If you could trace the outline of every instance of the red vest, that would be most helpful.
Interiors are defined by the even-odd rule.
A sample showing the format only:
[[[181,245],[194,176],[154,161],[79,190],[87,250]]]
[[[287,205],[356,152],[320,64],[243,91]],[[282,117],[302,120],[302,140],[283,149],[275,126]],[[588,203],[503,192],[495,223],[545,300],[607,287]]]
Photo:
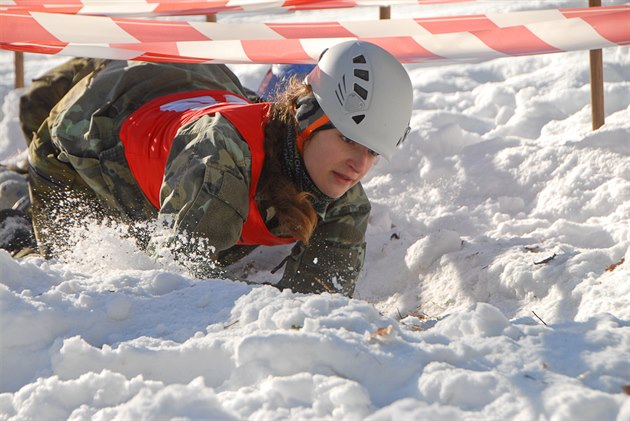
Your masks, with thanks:
[[[282,238],[274,236],[267,228],[258,209],[255,199],[256,190],[264,162],[264,127],[266,123],[270,103],[254,104],[242,97],[230,92],[215,90],[199,90],[162,96],[145,104],[129,116],[124,122],[119,133],[130,170],[144,193],[156,209],[160,208],[159,196],[167,160],[174,137],[181,127],[203,116],[220,112],[236,129],[247,142],[252,156],[251,181],[249,192],[249,213],[243,226],[240,245],[279,245],[294,242],[294,238]]]

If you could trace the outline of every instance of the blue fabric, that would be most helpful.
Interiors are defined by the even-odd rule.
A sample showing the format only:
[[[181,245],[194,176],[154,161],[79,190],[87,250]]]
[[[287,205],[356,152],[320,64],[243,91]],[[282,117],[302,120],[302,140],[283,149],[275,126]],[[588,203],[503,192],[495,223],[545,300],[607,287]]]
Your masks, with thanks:
[[[273,101],[275,94],[283,88],[284,84],[291,76],[295,76],[303,78],[306,77],[315,66],[311,64],[275,64],[270,67],[262,81],[256,93],[265,101]]]

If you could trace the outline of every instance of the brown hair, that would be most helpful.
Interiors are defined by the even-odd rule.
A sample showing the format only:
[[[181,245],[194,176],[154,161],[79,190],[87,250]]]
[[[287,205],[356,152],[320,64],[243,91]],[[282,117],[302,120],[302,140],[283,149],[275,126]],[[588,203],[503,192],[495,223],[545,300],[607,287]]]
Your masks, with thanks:
[[[265,151],[266,157],[264,167],[265,179],[261,186],[261,193],[268,198],[276,210],[282,231],[307,244],[317,224],[317,214],[310,201],[311,193],[299,191],[294,182],[287,177],[282,171],[283,145],[287,135],[287,125],[296,126],[295,115],[295,107],[298,98],[311,92],[311,88],[293,76],[287,83],[283,92],[279,93],[271,109],[269,121],[265,128]]]

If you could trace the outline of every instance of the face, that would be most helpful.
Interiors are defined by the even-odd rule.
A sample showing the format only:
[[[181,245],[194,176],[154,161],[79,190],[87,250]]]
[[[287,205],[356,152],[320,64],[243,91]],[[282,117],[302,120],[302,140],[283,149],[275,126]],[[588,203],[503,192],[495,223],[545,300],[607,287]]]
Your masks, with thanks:
[[[309,175],[317,187],[326,195],[333,198],[339,198],[362,179],[373,165],[378,155],[366,147],[346,138],[337,130],[337,129],[319,130],[304,143],[303,154],[304,162]]]

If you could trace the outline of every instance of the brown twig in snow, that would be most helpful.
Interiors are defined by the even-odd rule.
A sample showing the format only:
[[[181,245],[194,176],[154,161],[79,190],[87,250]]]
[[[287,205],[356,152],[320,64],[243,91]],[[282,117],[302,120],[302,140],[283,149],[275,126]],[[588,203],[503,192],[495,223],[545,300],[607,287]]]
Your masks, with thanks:
[[[617,267],[625,262],[625,258],[621,258],[619,261],[610,265],[606,268],[606,271],[611,272],[617,268]]]

